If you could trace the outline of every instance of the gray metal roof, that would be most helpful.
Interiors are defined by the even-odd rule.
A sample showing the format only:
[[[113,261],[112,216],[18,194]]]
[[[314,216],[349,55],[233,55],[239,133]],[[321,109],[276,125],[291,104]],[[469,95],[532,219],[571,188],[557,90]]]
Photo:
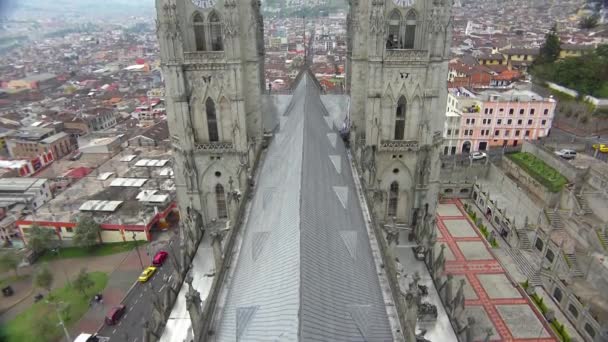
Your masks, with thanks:
[[[216,341],[392,341],[392,336],[367,233],[349,165],[344,147],[328,124],[318,89],[310,78],[309,73],[305,73],[296,89],[287,113],[280,120],[280,129],[268,151],[243,236],[243,242],[221,318],[216,331]]]

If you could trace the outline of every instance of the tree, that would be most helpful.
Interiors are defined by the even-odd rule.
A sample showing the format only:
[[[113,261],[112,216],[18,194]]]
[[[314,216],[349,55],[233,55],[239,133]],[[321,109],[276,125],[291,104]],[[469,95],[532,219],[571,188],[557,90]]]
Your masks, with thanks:
[[[36,273],[34,280],[34,284],[38,287],[48,290],[47,291],[49,294],[53,283],[54,277],[50,270],[49,269],[47,264],[45,264],[40,267]]]
[[[599,16],[596,14],[593,15],[584,17],[579,21],[579,28],[584,29],[592,29],[596,27],[598,25],[599,21]]]
[[[30,320],[30,328],[33,334],[33,335],[37,337],[39,341],[51,341],[56,340],[60,332],[57,326],[57,321],[54,314],[49,306],[41,306],[39,310],[34,310],[34,314]]]
[[[73,241],[76,245],[86,247],[90,247],[99,244],[100,225],[89,215],[84,215],[80,217],[74,233]]]
[[[608,44],[603,44],[596,47],[596,54],[601,57],[606,58],[608,58]]]
[[[550,31],[545,35],[545,41],[541,47],[540,52],[539,61],[541,64],[546,63],[552,63],[556,61],[559,57],[561,49],[560,39],[557,32],[557,25],[554,25]]]
[[[87,273],[86,268],[82,268],[79,273],[76,279],[74,280],[73,285],[76,290],[82,293],[85,298],[87,295],[86,291],[95,285],[95,284],[93,280],[91,278],[89,273]]]
[[[32,225],[29,231],[27,239],[28,243],[27,244],[30,249],[35,253],[38,254],[43,252],[49,248],[52,240],[55,238],[55,234],[54,230],[41,227],[37,225]]]
[[[0,267],[4,270],[12,270],[14,271],[16,276],[18,276],[18,269],[20,261],[20,259],[15,252],[11,251],[8,252],[1,255],[0,256]]]

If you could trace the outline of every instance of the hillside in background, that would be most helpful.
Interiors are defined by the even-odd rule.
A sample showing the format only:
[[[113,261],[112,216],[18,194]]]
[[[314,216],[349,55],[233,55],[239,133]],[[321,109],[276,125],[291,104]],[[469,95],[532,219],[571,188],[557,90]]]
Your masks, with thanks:
[[[99,16],[112,15],[149,15],[154,13],[154,0],[65,0],[0,0],[0,10],[4,11],[3,15],[11,16],[26,15],[48,16],[95,15]]]

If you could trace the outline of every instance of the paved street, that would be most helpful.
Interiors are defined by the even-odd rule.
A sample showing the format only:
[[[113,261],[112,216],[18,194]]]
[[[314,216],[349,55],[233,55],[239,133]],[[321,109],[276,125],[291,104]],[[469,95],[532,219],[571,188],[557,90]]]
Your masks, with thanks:
[[[177,235],[168,240],[154,242],[148,246],[138,248],[144,267],[150,266],[152,257],[160,248],[169,252],[169,257],[148,282],[143,284],[136,281],[142,269],[138,255],[135,250],[131,251],[125,259],[110,275],[109,281],[103,293],[103,303],[93,303],[91,308],[85,315],[71,330],[73,337],[83,332],[91,333],[97,331],[100,336],[110,337],[110,341],[141,341],[141,327],[143,320],[151,317],[153,311],[152,298],[154,294],[161,295],[166,289],[164,278],[169,276],[173,269],[173,263],[170,259],[173,253],[171,247],[175,242]],[[104,317],[111,308],[121,303],[126,305],[127,311],[118,324],[112,327],[104,325]]]

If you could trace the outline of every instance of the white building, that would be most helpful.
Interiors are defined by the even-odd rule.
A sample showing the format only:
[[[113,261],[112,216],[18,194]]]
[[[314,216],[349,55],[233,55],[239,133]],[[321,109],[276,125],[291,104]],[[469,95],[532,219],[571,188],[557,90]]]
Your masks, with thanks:
[[[12,203],[16,204],[20,203],[31,204],[31,208],[38,208],[48,201],[53,198],[49,185],[50,183],[48,179],[36,178],[0,178],[0,204],[5,205]]]

